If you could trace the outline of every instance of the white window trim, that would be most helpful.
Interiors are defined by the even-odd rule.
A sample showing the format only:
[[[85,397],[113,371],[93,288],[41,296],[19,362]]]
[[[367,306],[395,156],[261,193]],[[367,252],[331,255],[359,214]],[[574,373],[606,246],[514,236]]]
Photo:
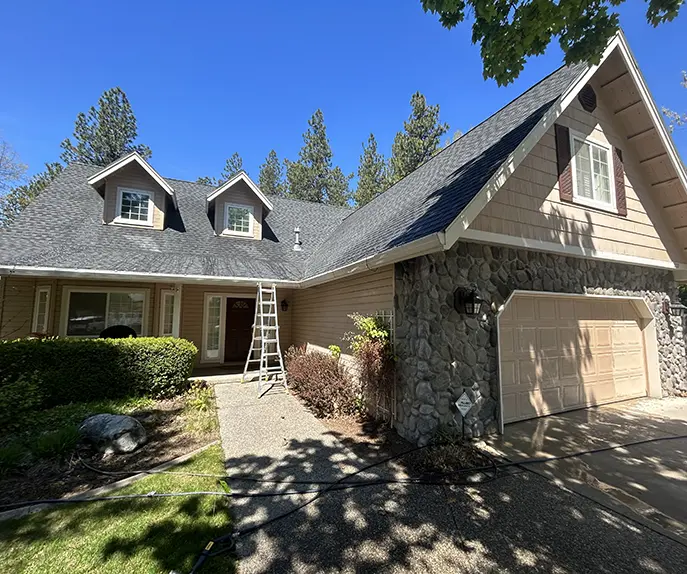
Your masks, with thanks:
[[[80,338],[98,338],[98,335],[67,335],[68,318],[69,304],[71,293],[75,292],[88,293],[107,293],[106,312],[109,306],[109,295],[114,292],[123,293],[144,293],[143,314],[141,332],[140,336],[144,337],[148,335],[148,324],[150,293],[150,289],[140,288],[106,287],[90,287],[64,286],[62,294],[62,300],[59,332],[61,337]]]
[[[573,202],[582,205],[613,213],[617,213],[615,182],[613,159],[613,149],[609,144],[590,137],[569,128],[571,159],[572,180]],[[584,197],[578,194],[577,176],[575,146],[575,140],[603,149],[607,152],[609,175],[610,203]],[[593,165],[590,153],[590,169],[592,169],[592,188],[593,186]]]
[[[254,207],[250,205],[231,203],[225,203],[223,227],[222,235],[229,235],[245,237],[253,237],[254,231]],[[249,212],[249,232],[244,232],[236,231],[228,229],[229,209],[231,208],[247,209]]]
[[[113,221],[120,224],[148,227],[152,227],[153,223],[154,207],[153,192],[149,191],[136,189],[132,188],[118,187],[117,192],[116,215]],[[121,214],[123,195],[124,192],[128,192],[148,196],[148,216],[146,221],[134,220],[122,217]]]
[[[180,293],[172,289],[161,290],[160,301],[159,332],[159,336],[169,336],[178,338],[180,330]],[[173,297],[173,319],[172,332],[167,335],[164,330],[165,315],[164,317],[166,297]]]
[[[219,293],[209,292],[204,294],[203,315],[202,338],[202,345],[201,363],[224,363],[224,351],[226,324],[226,302],[228,295],[225,293]],[[207,354],[208,317],[209,313],[209,300],[214,297],[220,297],[220,332],[218,353],[218,357],[208,357]]]
[[[32,326],[32,333],[36,333],[47,334],[49,325],[51,292],[51,286],[41,286],[36,289],[35,295]],[[47,293],[44,325],[40,326],[37,324],[38,316],[38,311],[40,296],[41,293]]]

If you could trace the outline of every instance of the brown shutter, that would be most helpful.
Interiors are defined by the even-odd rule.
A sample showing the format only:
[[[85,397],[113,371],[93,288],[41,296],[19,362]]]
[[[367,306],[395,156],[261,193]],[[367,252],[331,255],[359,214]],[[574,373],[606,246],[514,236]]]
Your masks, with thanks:
[[[619,216],[627,216],[627,209],[625,187],[625,175],[622,156],[622,151],[617,148],[613,148],[613,166],[615,182],[616,205]]]
[[[569,131],[567,127],[555,123],[555,134],[557,158],[560,201],[573,202],[573,197],[572,173],[571,160],[571,153]]]

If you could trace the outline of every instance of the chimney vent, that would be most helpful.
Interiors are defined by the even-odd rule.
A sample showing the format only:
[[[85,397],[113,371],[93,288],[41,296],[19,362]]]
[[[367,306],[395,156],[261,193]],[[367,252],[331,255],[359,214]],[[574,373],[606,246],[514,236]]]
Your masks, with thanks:
[[[295,241],[293,249],[295,251],[300,251],[302,250],[300,237],[300,227],[295,227],[294,229],[295,237]]]

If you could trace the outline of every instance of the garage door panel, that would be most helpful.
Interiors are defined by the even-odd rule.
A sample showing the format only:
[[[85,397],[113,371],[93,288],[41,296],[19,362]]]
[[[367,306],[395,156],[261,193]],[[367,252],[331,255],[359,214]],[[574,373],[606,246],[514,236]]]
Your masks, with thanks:
[[[508,422],[646,394],[646,373],[642,323],[637,316],[635,305],[629,301],[616,301],[537,295],[516,295],[499,318],[502,392],[504,399],[504,421]]]

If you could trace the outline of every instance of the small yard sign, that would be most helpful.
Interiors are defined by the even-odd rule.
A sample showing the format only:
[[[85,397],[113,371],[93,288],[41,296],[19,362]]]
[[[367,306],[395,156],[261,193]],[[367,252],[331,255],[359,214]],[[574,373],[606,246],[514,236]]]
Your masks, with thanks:
[[[465,391],[458,399],[455,403],[456,406],[463,417],[467,414],[472,407],[473,403]]]

